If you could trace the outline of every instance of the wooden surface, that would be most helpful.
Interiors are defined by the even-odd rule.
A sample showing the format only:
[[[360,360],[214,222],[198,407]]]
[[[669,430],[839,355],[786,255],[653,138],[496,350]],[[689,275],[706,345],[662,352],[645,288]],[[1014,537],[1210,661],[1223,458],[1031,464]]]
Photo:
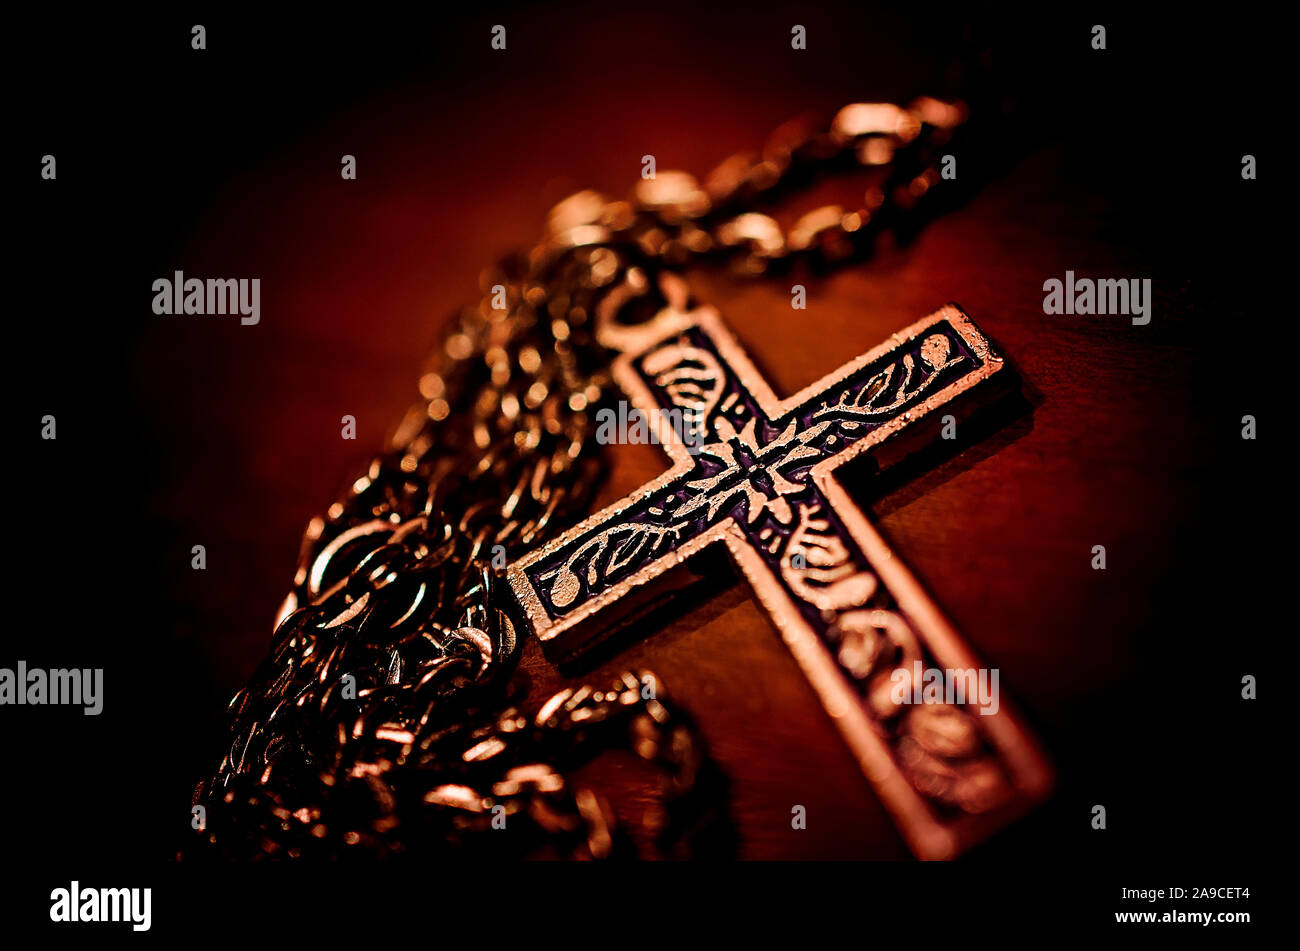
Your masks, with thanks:
[[[396,423],[413,394],[420,357],[451,312],[475,296],[478,269],[504,250],[534,241],[548,205],[578,186],[626,193],[644,156],[700,174],[802,109],[924,92],[962,42],[958,29],[860,13],[805,13],[816,46],[801,60],[788,49],[788,11],[771,10],[736,23],[736,12],[689,13],[690,30],[665,22],[628,24],[588,18],[562,30],[554,17],[518,15],[510,58],[492,59],[443,34],[429,63],[402,44],[397,68],[333,103],[332,45],[295,81],[288,67],[267,86],[222,84],[250,51],[213,53],[200,76],[167,59],[208,108],[230,96],[252,109],[263,141],[228,140],[228,162],[202,141],[175,140],[162,182],[148,185],[149,207],[171,206],[140,248],[114,249],[131,263],[110,290],[134,331],[116,350],[119,412],[141,422],[105,477],[137,494],[140,565],[151,594],[138,608],[118,675],[132,685],[131,729],[160,729],[168,752],[152,756],[147,787],[130,797],[134,828],[162,829],[161,803],[219,761],[219,708],[262,656],[306,520],[326,508]],[[1201,743],[1250,735],[1233,686],[1259,649],[1246,622],[1229,638],[1212,636],[1198,599],[1253,576],[1251,565],[1210,570],[1202,553],[1244,546],[1258,462],[1237,436],[1240,416],[1263,398],[1221,322],[1249,320],[1252,298],[1216,296],[1196,209],[1211,207],[1243,226],[1263,210],[1235,193],[1240,146],[1216,141],[1157,177],[1152,150],[1184,127],[1185,111],[1125,110],[1167,92],[1169,79],[1130,53],[1089,61],[1078,23],[1055,22],[1038,37],[1056,64],[1026,122],[1030,145],[1007,142],[1002,171],[910,243],[823,279],[810,279],[807,311],[790,311],[788,280],[737,284],[718,274],[691,274],[697,297],[719,308],[781,397],[797,390],[949,300],[960,303],[1018,371],[1027,407],[951,456],[884,490],[849,469],[844,482],[1042,736],[1062,778],[1057,798],[979,852],[997,857],[1095,854],[1086,821],[1093,802],[1112,803],[1131,849],[1185,842],[1186,790]],[[730,783],[740,856],[751,858],[903,858],[908,853],[805,680],[744,584],[722,574],[712,594],[582,677],[651,666],[695,719]],[[154,318],[148,311],[148,280],[174,270],[262,278],[262,324]],[[1069,269],[1096,277],[1151,277],[1158,297],[1150,327],[1118,317],[1045,317],[1042,282]],[[650,777],[614,761],[591,767],[591,778],[631,822],[645,806]],[[603,504],[663,471],[654,447],[615,447]],[[567,679],[528,643],[523,662],[536,703]],[[1228,272],[1252,260],[1240,246],[1217,252]],[[371,63],[383,60],[377,27],[359,38]],[[339,180],[339,155],[357,155],[358,181]],[[189,570],[190,545],[207,545],[208,571]],[[79,405],[54,381],[73,433]],[[357,442],[339,439],[341,415],[357,417]],[[807,806],[808,830],[790,829],[793,805]],[[1106,545],[1108,570],[1091,570],[1091,549]],[[138,111],[170,100],[152,84]],[[1223,849],[1238,833],[1220,827],[1209,839]],[[1217,796],[1244,795],[1234,784],[1212,780]],[[1222,492],[1237,500],[1231,518],[1223,515]],[[300,88],[311,108],[292,112]],[[1239,101],[1235,85],[1214,102]],[[278,132],[275,115],[298,116]]]

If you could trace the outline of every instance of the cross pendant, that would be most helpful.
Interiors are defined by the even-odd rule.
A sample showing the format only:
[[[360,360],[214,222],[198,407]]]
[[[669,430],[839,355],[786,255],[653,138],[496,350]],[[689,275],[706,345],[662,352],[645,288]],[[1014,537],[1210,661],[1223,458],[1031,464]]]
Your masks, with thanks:
[[[662,591],[658,584],[713,542],[725,543],[915,854],[926,859],[951,858],[1045,797],[1051,784],[1050,768],[1031,736],[998,693],[996,672],[984,668],[832,475],[835,469],[866,451],[879,457],[937,408],[988,384],[1005,364],[961,309],[948,305],[787,400],[778,400],[714,310],[669,313],[614,361],[613,377],[651,425],[673,462],[669,471],[509,567],[508,578],[530,626],[550,656],[574,654],[645,610]]]

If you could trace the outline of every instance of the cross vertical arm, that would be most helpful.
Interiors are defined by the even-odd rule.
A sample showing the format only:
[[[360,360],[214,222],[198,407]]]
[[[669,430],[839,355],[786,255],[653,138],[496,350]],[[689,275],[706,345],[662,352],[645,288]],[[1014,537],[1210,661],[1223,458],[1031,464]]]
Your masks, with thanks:
[[[990,380],[1004,364],[966,314],[950,304],[785,401],[778,400],[715,312],[667,313],[636,348],[615,362],[614,376],[641,412],[677,411],[684,432],[659,432],[673,464],[663,475],[509,568],[509,579],[530,625],[548,650],[576,650],[613,629],[617,611],[634,611],[654,596],[656,585],[706,545],[724,541],[916,854],[928,858],[949,858],[1046,795],[1051,779],[1046,762],[1018,718],[1000,698],[977,708],[965,695],[931,703],[915,691],[936,673],[988,673],[832,476],[836,468],[864,452],[896,444],[919,420]]]

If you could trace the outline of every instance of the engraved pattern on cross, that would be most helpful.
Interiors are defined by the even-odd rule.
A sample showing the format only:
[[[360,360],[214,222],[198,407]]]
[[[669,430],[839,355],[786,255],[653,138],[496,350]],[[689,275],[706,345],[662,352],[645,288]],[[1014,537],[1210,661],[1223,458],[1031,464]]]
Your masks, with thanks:
[[[1045,796],[1051,781],[1047,762],[1007,704],[976,710],[975,697],[910,705],[929,672],[981,670],[973,654],[831,474],[845,462],[895,439],[940,407],[988,383],[1005,365],[973,323],[958,307],[950,304],[787,400],[778,400],[715,312],[701,308],[617,359],[614,378],[651,423],[674,464],[666,473],[510,567],[508,577],[530,625],[550,655],[575,653],[643,613],[685,560],[713,542],[725,543],[917,856],[949,858]],[[674,432],[667,421],[676,419],[686,432]]]

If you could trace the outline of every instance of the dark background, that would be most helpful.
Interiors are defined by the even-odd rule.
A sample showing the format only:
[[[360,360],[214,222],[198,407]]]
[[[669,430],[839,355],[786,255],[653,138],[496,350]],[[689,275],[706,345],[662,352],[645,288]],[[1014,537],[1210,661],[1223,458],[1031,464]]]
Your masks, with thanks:
[[[338,496],[412,400],[420,360],[454,310],[475,298],[478,270],[511,247],[532,245],[549,205],[579,186],[626,194],[646,154],[699,175],[801,110],[951,91],[954,64],[991,45],[996,75],[1017,102],[1014,131],[992,146],[981,189],[906,245],[810,285],[807,319],[789,320],[787,287],[693,274],[699,296],[719,306],[781,396],[794,391],[953,298],[1017,366],[1031,410],[903,485],[847,484],[1027,716],[1061,774],[1055,799],[968,856],[966,865],[1098,871],[1106,898],[1141,862],[1209,869],[1218,884],[1248,884],[1255,863],[1276,847],[1283,752],[1271,738],[1281,702],[1290,504],[1279,448],[1290,414],[1280,390],[1294,372],[1279,129],[1285,126],[1275,23],[1098,9],[1028,13],[787,5],[663,5],[643,10],[579,4],[454,11],[242,16],[213,12],[91,19],[30,15],[10,28],[12,193],[8,389],[9,609],[0,666],[105,667],[106,712],[94,719],[66,707],[3,709],[4,841],[42,870],[30,883],[42,919],[49,889],[89,870],[168,861],[187,836],[192,784],[220,761],[223,704],[260,658],[291,576],[302,526]],[[720,593],[605,665],[652,665],[694,717],[732,782],[741,856],[756,858],[906,858],[906,851],[784,647],[742,584],[720,583]],[[1152,277],[1157,297],[1152,324],[1133,328],[1125,317],[1044,317],[1041,283],[1070,269],[1084,277]],[[150,284],[178,268],[193,276],[261,277],[262,320],[154,317]],[[617,497],[662,469],[651,449],[619,447],[602,501]],[[631,818],[649,785],[613,766],[592,777]],[[532,649],[523,660],[541,698],[561,680]],[[1238,699],[1244,672],[1260,677],[1260,701]],[[790,832],[789,807],[808,804],[810,829]],[[1260,181],[1240,180],[1241,154],[1259,157]],[[488,49],[493,23],[508,26],[508,52]],[[809,50],[789,49],[792,23],[808,27]],[[1090,50],[1091,24],[1106,24],[1109,50]],[[339,179],[342,154],[358,156],[358,181]],[[1238,438],[1244,413],[1259,419],[1259,441]],[[58,181],[39,179],[42,154],[57,155]],[[357,442],[338,438],[343,413],[357,416]],[[1109,570],[1089,569],[1092,545],[1107,545]],[[207,26],[208,50],[190,50],[191,24]],[[1094,803],[1107,805],[1109,830],[1088,827]],[[191,545],[207,546],[208,570],[190,570]],[[58,417],[58,441],[40,440],[40,419]]]

